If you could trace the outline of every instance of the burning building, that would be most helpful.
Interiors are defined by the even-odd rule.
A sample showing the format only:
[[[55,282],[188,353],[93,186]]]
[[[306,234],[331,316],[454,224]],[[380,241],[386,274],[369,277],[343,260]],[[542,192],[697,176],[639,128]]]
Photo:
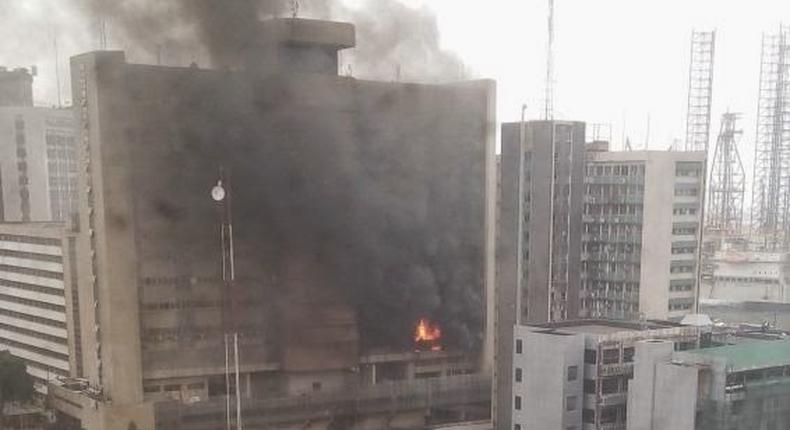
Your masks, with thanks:
[[[399,370],[392,361],[434,359],[425,377],[465,374],[490,361],[491,302],[486,299],[493,287],[494,87],[487,81],[439,85],[376,82],[338,76],[337,52],[356,45],[353,25],[302,19],[278,19],[261,23],[242,51],[238,67],[220,70],[128,64],[122,52],[94,52],[72,58],[72,85],[80,132],[80,176],[78,232],[78,298],[71,303],[76,360],[81,363],[80,388],[94,406],[73,410],[81,401],[63,387],[52,388],[58,409],[83,420],[84,428],[127,428],[128,423],[159,423],[161,401],[206,402],[222,398],[227,391],[224,337],[230,331],[239,335],[239,388],[248,405],[269,398],[337,391],[382,380],[381,367],[392,370],[386,380],[420,372]],[[211,197],[210,190],[219,183],[224,195]],[[424,321],[426,330],[416,339],[415,332]]]

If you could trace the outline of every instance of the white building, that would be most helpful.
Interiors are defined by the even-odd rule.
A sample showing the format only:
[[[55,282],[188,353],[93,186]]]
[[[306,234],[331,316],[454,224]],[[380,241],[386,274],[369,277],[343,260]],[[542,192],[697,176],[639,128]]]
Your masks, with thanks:
[[[786,266],[788,262],[787,254],[773,253],[744,252],[728,250],[724,250],[716,253],[708,262],[713,274],[701,285],[700,296],[701,300],[709,300],[739,302],[757,302],[761,301],[783,303],[790,303],[790,294],[787,287],[788,282]]]
[[[27,363],[28,372],[34,377],[38,389],[43,389],[45,381],[53,379],[58,376],[76,376],[75,361],[70,352],[72,337],[68,335],[67,322],[69,318],[79,318],[78,314],[71,311],[78,298],[71,296],[71,286],[74,263],[74,239],[66,233],[61,223],[34,223],[30,224],[0,224],[0,350],[7,350]]]
[[[695,312],[704,185],[705,154],[700,152],[642,151],[615,152],[589,150],[586,179],[582,265],[581,317],[597,318],[678,320],[687,314]]]
[[[516,326],[515,331],[512,377],[512,419],[514,430],[595,430],[624,429],[626,424],[628,387],[634,371],[635,343],[643,339],[666,339],[678,349],[691,349],[699,344],[702,328],[675,325],[670,323],[650,322],[641,323],[610,320],[581,320],[550,323],[537,326]]]
[[[74,201],[76,190],[76,161],[75,123],[72,110],[24,106],[20,107],[0,107],[0,221],[13,222],[66,221],[74,210]]]

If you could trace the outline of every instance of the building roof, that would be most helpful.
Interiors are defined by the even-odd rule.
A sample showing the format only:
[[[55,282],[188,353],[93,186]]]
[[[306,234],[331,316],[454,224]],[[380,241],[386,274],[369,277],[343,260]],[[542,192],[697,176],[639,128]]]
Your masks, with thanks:
[[[736,344],[692,351],[687,353],[698,357],[725,362],[728,369],[732,371],[740,371],[790,365],[790,338],[780,340],[745,340]]]
[[[594,334],[598,335],[632,331],[641,331],[658,329],[675,327],[679,325],[670,322],[649,320],[640,322],[634,321],[630,321],[599,319],[586,319],[584,320],[572,320],[533,325],[536,327],[550,329],[560,329],[565,332],[587,334]]]

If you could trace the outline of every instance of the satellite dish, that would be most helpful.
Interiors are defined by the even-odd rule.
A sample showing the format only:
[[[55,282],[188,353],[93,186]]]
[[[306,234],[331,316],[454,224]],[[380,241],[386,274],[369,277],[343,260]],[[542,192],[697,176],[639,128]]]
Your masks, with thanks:
[[[226,192],[224,188],[222,187],[221,180],[217,185],[213,187],[211,191],[211,198],[217,202],[220,202],[224,200],[226,196]]]

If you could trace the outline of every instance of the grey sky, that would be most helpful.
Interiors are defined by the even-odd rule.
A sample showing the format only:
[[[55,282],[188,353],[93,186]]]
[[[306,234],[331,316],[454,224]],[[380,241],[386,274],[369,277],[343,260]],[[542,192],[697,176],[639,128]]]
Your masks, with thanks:
[[[635,144],[644,145],[647,115],[651,116],[651,149],[665,149],[676,138],[683,138],[687,84],[688,40],[692,28],[717,29],[718,37],[714,91],[714,133],[718,127],[718,118],[727,108],[746,113],[743,122],[746,158],[751,158],[758,79],[761,31],[776,29],[781,19],[790,22],[790,2],[775,0],[750,1],[720,0],[555,0],[557,23],[556,62],[557,78],[556,109],[558,117],[612,124],[615,144],[619,145],[624,128]],[[497,79],[499,87],[499,119],[505,121],[517,119],[521,103],[528,103],[531,117],[539,117],[543,97],[546,33],[546,0],[401,0],[414,7],[426,7],[435,11],[439,21],[443,46],[461,56],[476,76]],[[13,67],[37,64],[39,71],[35,95],[37,102],[48,105],[56,102],[53,40],[58,35],[64,99],[68,101],[68,55],[97,48],[96,23],[81,18],[81,12],[64,0],[0,0],[0,36],[5,42],[0,49],[0,64]],[[124,49],[123,42],[114,39],[110,27],[111,47]],[[130,53],[131,61],[151,61]],[[364,0],[344,0],[351,6]]]

